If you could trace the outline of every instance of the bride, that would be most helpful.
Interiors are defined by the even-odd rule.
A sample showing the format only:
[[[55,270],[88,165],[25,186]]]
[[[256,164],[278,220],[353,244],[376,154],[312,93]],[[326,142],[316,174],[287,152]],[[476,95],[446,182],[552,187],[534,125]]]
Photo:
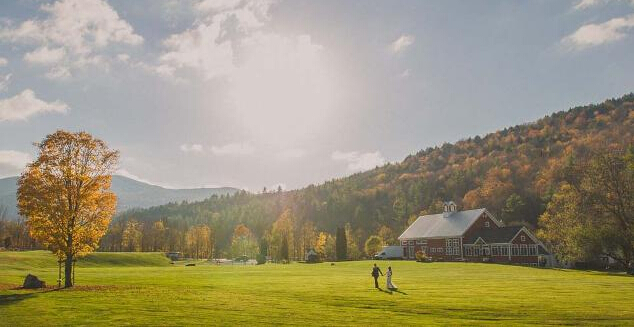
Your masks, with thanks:
[[[390,265],[386,273],[387,280],[386,283],[386,288],[389,290],[396,290],[398,287],[392,283],[392,270]]]

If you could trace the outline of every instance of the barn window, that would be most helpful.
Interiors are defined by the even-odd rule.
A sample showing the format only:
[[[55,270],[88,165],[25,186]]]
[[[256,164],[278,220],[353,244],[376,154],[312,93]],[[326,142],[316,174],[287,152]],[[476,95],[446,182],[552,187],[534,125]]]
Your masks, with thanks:
[[[488,227],[489,229],[490,225],[489,221],[485,221],[484,225],[487,229]]]

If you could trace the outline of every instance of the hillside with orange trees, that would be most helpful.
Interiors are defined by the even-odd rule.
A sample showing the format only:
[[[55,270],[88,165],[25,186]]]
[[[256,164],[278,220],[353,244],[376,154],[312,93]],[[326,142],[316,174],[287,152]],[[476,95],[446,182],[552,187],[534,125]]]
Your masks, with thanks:
[[[537,221],[562,179],[561,171],[573,157],[582,160],[595,149],[609,147],[628,147],[634,139],[634,94],[629,94],[617,99],[611,99],[599,104],[577,107],[547,116],[532,123],[522,124],[485,135],[473,137],[451,144],[426,149],[408,156],[401,163],[389,164],[344,178],[331,180],[318,185],[311,185],[299,190],[258,194],[239,192],[233,196],[216,196],[201,202],[185,204],[170,204],[140,211],[127,212],[119,216],[102,242],[103,248],[113,250],[120,249],[127,221],[139,222],[139,250],[150,250],[150,236],[158,234],[153,229],[154,223],[161,220],[163,228],[162,241],[172,249],[188,250],[187,231],[197,225],[208,225],[213,232],[216,251],[230,255],[234,240],[233,232],[238,223],[246,226],[253,241],[262,240],[273,245],[279,241],[281,233],[291,237],[291,252],[301,254],[306,247],[318,246],[327,249],[337,227],[346,227],[352,256],[361,256],[363,242],[371,235],[379,235],[387,242],[393,242],[410,221],[421,213],[439,212],[442,200],[455,200],[461,208],[485,207],[499,219],[508,224],[523,223],[533,228],[537,228]],[[277,228],[276,221],[284,219],[284,229]]]

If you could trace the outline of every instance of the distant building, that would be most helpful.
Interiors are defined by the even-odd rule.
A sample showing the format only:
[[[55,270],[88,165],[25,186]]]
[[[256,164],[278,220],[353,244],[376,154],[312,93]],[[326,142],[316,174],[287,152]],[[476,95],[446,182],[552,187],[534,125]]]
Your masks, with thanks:
[[[513,226],[507,227],[484,208],[464,211],[458,211],[455,203],[451,201],[444,203],[443,213],[421,216],[404,231],[399,238],[400,244],[403,248],[403,256],[407,259],[415,259],[416,251],[422,251],[434,260],[509,263],[532,265],[539,266],[540,258],[552,264],[552,258],[544,246],[529,229],[523,226]]]

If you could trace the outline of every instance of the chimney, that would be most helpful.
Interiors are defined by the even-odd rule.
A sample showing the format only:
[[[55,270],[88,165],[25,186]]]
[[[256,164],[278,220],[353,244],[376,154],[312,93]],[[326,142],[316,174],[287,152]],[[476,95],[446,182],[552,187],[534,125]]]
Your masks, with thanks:
[[[452,201],[445,201],[443,204],[443,217],[446,218],[448,217],[453,213],[457,211],[457,205]]]

